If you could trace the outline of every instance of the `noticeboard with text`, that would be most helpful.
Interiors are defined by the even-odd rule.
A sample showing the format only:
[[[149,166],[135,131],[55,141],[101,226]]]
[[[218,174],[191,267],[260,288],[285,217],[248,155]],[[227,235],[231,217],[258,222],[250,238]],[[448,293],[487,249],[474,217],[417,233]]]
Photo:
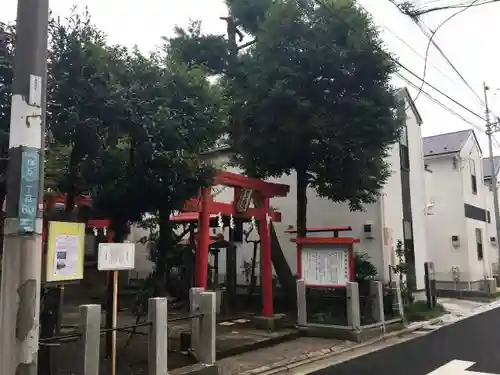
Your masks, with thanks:
[[[349,253],[348,249],[340,248],[327,248],[318,246],[304,245],[301,250],[301,258],[302,278],[308,286],[325,287],[336,287],[345,286],[350,280],[349,257]]]
[[[48,229],[48,242],[45,279],[46,282],[59,282],[74,281],[83,279],[84,269],[84,253],[85,227],[85,223],[50,221]]]

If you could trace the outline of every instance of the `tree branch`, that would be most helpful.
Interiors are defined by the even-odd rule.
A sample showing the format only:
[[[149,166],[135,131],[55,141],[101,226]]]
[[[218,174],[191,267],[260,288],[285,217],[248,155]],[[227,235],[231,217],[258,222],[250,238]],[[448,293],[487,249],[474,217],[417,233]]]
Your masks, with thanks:
[[[248,42],[241,45],[237,47],[238,51],[244,49],[253,45],[257,42],[257,39],[255,39],[253,40]]]

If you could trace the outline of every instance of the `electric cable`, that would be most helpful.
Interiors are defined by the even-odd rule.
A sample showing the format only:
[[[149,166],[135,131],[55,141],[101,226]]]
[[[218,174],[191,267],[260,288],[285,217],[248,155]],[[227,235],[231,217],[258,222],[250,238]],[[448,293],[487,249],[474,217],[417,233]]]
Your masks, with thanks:
[[[378,45],[374,45],[374,49],[375,48],[385,55],[389,59],[393,62],[398,66],[404,70],[424,84],[425,84],[449,100],[467,112],[480,119],[483,121],[487,121],[482,116],[475,112],[433,85],[425,81],[425,79],[419,76],[414,72],[401,63]],[[334,11],[324,3],[320,0],[314,0],[317,4],[326,8],[326,9],[330,9],[332,15],[347,26],[351,31],[357,32],[356,28],[353,27],[342,18]]]
[[[422,79],[420,87],[414,99],[412,100],[416,101],[420,94],[425,84],[427,84],[425,81],[429,56],[430,48],[431,44],[433,44],[433,39],[437,32],[449,21],[460,14],[464,12],[480,0],[473,0],[470,4],[454,13],[441,22],[436,29],[431,32],[431,35],[426,35],[429,40],[426,49],[424,61],[424,66]],[[451,64],[445,55],[440,51],[439,47],[437,47],[438,50],[448,62],[463,81],[465,81],[467,86],[477,95],[477,94],[470,86],[465,80],[461,74],[455,69],[453,64]],[[408,15],[396,4],[394,0],[390,0],[398,9],[401,12],[406,15]]]

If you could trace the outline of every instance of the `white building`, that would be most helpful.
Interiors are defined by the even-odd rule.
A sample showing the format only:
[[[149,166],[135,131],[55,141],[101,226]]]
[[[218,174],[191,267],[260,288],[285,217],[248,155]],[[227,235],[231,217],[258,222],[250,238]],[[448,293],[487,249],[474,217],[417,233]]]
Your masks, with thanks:
[[[353,230],[342,235],[360,238],[361,242],[356,248],[357,253],[366,253],[377,269],[382,280],[389,281],[389,266],[393,262],[395,245],[398,240],[405,242],[408,249],[413,249],[411,260],[413,265],[411,278],[419,291],[424,288],[424,262],[428,260],[427,251],[425,216],[426,207],[425,178],[422,144],[421,128],[422,120],[406,89],[400,89],[397,94],[404,102],[407,116],[401,140],[392,146],[388,160],[391,166],[392,173],[376,203],[365,206],[365,210],[361,212],[351,212],[347,204],[334,203],[324,198],[319,198],[313,189],[308,189],[307,195],[308,201],[307,226],[311,228],[328,227],[351,226]],[[296,236],[285,232],[296,223],[296,175],[292,173],[270,181],[290,185],[290,192],[286,198],[274,198],[271,203],[272,207],[281,212],[283,221],[274,225],[283,252],[293,273],[297,273],[296,245],[290,240]],[[239,169],[230,165],[231,151],[229,147],[222,147],[210,153],[210,157],[218,168],[237,173],[242,173]],[[246,284],[246,279],[243,270],[244,264],[251,261],[253,245],[244,243],[238,246],[237,256],[238,284]],[[216,201],[231,202],[233,195],[232,188],[214,187],[217,192]],[[222,281],[225,274],[225,255],[223,251],[219,254],[219,274]],[[141,257],[141,263],[147,268],[151,267]]]
[[[497,236],[496,234],[494,208],[493,197],[491,185],[492,181],[492,175],[491,158],[483,158],[483,176],[485,185],[489,190],[491,192],[488,197],[489,202],[488,206],[491,212],[491,222],[489,226],[490,232],[490,242],[494,245],[494,241]],[[498,246],[492,246],[491,247],[491,252],[489,258],[491,264],[493,272],[496,273],[499,255]],[[500,156],[494,156],[493,159],[497,182],[500,181]]]
[[[430,209],[427,216],[427,232],[430,259],[435,263],[437,287],[442,290],[468,290],[472,291],[487,290],[490,285],[484,281],[491,277],[491,263],[489,258],[493,251],[491,240],[494,236],[494,224],[490,210],[491,194],[483,182],[482,152],[475,135],[471,129],[424,138],[424,151],[426,168],[430,171],[426,180]]]

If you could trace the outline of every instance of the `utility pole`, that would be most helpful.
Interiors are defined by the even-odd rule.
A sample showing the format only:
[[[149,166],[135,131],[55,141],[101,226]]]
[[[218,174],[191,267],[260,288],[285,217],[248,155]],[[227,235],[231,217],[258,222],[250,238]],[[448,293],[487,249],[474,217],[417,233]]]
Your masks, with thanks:
[[[40,289],[42,254],[43,174],[43,157],[46,86],[48,22],[49,14],[49,0],[18,0],[15,55],[14,61],[15,77],[13,82],[9,149],[9,165],[7,175],[6,219],[4,226],[4,244],[0,298],[0,375],[36,375],[39,331]]]
[[[484,81],[483,85],[484,93],[485,108],[486,124],[486,133],[488,137],[488,143],[490,159],[490,166],[492,175],[491,178],[491,190],[493,195],[494,207],[494,211],[496,227],[496,241],[499,255],[497,261],[497,269],[496,271],[498,275],[500,268],[500,215],[498,197],[498,191],[496,171],[495,161],[493,155],[493,133],[497,130],[498,124],[492,124],[490,120],[490,112],[488,104],[488,97],[487,93],[489,88]],[[500,275],[496,276],[500,278]]]

